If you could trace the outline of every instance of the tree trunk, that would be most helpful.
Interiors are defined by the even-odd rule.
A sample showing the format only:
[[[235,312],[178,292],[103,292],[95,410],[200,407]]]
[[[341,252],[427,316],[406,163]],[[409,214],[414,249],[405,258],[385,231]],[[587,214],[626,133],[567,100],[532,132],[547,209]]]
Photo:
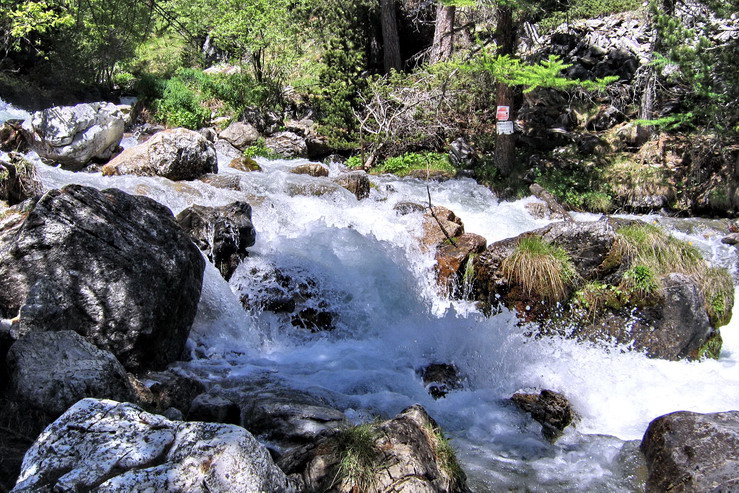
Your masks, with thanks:
[[[442,4],[438,6],[437,11],[433,43],[430,59],[430,64],[449,59],[453,50],[453,45],[454,27],[456,10],[456,6],[445,6]]]
[[[393,69],[400,70],[401,66],[400,45],[397,27],[396,14],[396,4],[395,0],[382,0],[381,5],[381,23],[384,51],[384,68],[386,73]]]
[[[515,50],[515,32],[511,6],[499,6],[496,33],[499,55],[513,55]],[[496,166],[504,176],[510,175],[515,163],[515,153],[516,137],[515,133],[508,135],[496,134],[495,159]],[[496,97],[498,106],[510,106],[509,119],[515,122],[514,97],[513,88],[502,82],[496,81]]]

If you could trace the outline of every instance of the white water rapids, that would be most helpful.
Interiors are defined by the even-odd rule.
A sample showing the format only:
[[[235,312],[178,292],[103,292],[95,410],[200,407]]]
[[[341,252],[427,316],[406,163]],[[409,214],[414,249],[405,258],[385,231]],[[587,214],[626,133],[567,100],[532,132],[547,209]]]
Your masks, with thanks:
[[[676,410],[709,412],[739,409],[739,334],[735,323],[723,328],[724,348],[718,361],[674,362],[651,359],[615,348],[592,347],[567,340],[526,338],[510,312],[484,318],[468,303],[448,301],[436,291],[431,254],[421,252],[415,237],[421,229],[421,213],[398,216],[392,206],[401,201],[426,202],[426,184],[419,180],[372,176],[372,197],[361,201],[342,188],[327,188],[326,180],[287,173],[290,168],[305,161],[261,161],[263,173],[244,173],[228,168],[223,160],[219,173],[239,176],[242,191],[221,190],[200,182],[171,182],[163,178],[105,177],[98,173],[73,173],[40,164],[38,168],[46,189],[76,183],[146,195],[168,206],[175,214],[191,204],[220,205],[241,199],[251,203],[258,241],[228,285],[209,264],[190,346],[196,359],[188,364],[216,380],[269,372],[294,387],[319,394],[357,421],[375,416],[392,417],[410,404],[421,403],[452,438],[472,489],[479,492],[518,491],[546,492],[641,491],[644,479],[638,472],[636,447],[651,419]],[[262,289],[244,279],[244,272],[275,267],[296,278],[313,277],[322,298],[338,316],[336,331],[316,334],[294,327],[273,313],[243,310],[237,297]],[[524,206],[534,198],[500,203],[491,192],[468,179],[430,184],[433,203],[451,208],[464,222],[466,231],[481,234],[491,243],[547,224],[532,217]],[[506,401],[517,390],[534,388],[560,391],[570,399],[582,419],[553,446],[541,437],[539,425]],[[432,362],[454,363],[467,378],[466,388],[436,401],[428,395],[416,370]],[[735,269],[736,254],[710,227],[700,225],[681,235],[698,244],[712,262]],[[323,195],[295,195],[295,191],[319,188]],[[662,221],[670,228],[675,223],[655,217],[643,219]],[[338,164],[330,169],[333,176],[341,171]]]

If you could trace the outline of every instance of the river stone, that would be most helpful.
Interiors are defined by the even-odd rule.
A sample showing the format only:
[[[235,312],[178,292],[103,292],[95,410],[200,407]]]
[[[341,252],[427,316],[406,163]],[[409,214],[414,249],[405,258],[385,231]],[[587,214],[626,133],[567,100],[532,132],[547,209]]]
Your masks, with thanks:
[[[181,128],[175,128],[158,133],[144,143],[131,148],[127,149],[103,167],[103,175],[124,175],[131,174],[141,176],[161,176],[175,181],[180,180],[194,180],[207,173],[217,173],[217,164],[216,151],[213,145],[197,132]]]
[[[435,206],[424,214],[423,229],[423,235],[421,239],[422,246],[429,249],[434,249],[441,245],[451,237],[458,237],[464,233],[464,226],[461,219],[452,211],[442,206]]]
[[[429,394],[435,399],[443,398],[451,391],[463,389],[464,379],[456,365],[448,363],[432,363],[417,371],[421,378]]]
[[[277,155],[287,158],[296,158],[307,157],[308,153],[307,146],[304,138],[292,132],[285,131],[283,132],[278,132],[267,138],[265,142],[266,147]]]
[[[215,207],[209,207],[197,205],[190,206],[177,215],[177,220],[180,225],[191,237],[195,243],[205,254],[210,261],[214,264],[225,279],[229,279],[240,262],[248,255],[246,248],[254,246],[256,238],[256,232],[251,220],[251,206],[245,202],[234,202],[225,206]]]
[[[239,150],[243,150],[247,147],[256,143],[260,136],[259,131],[252,125],[248,123],[238,122],[234,122],[225,129],[219,134],[219,138],[225,140]]]
[[[542,433],[549,441],[553,442],[562,435],[564,429],[572,423],[576,416],[571,404],[564,395],[550,390],[544,389],[538,394],[532,394],[516,393],[510,398],[520,409],[528,413],[538,422],[542,425]]]
[[[53,416],[58,416],[79,400],[86,397],[107,398],[126,401],[131,400],[132,394],[124,368],[110,352],[99,349],[88,342],[75,332],[65,330],[57,332],[30,332],[12,345],[7,356],[7,362],[11,377],[12,388],[16,396],[26,403]]]
[[[466,233],[453,238],[454,243],[450,242],[444,242],[438,246],[435,254],[437,282],[444,290],[450,293],[460,289],[465,283],[465,274],[473,271],[468,264],[478,255],[484,251],[488,241],[482,236],[470,233]],[[470,277],[467,281],[471,281]]]
[[[357,199],[361,200],[370,196],[370,182],[369,177],[365,171],[353,171],[353,172],[343,173],[336,177],[334,181],[354,194]]]
[[[373,488],[364,490],[342,475],[339,465],[341,461],[342,432],[321,439],[311,446],[295,451],[280,458],[278,464],[289,474],[301,474],[307,492],[351,492],[356,491],[410,493],[442,493],[469,492],[464,472],[453,464],[454,458],[444,465],[437,454],[441,429],[421,406],[415,405],[405,410],[394,418],[372,426],[376,435],[373,442],[375,460]]]
[[[254,159],[242,156],[234,159],[229,163],[229,167],[240,171],[245,172],[262,171],[261,167]]]
[[[161,416],[147,413],[135,405],[107,400],[84,399],[73,406],[42,433],[26,454],[14,493],[63,491],[130,492],[196,493],[219,492],[234,492],[257,493],[267,491],[293,492],[298,490],[275,465],[266,450],[245,429],[232,425],[192,422],[173,422]]]
[[[739,490],[739,411],[734,411],[706,414],[683,411],[679,411],[659,417],[652,421],[646,431],[641,444],[641,449],[646,458],[648,473],[646,493],[669,492],[712,492],[716,493],[733,492]]]
[[[116,189],[99,190],[79,185],[68,185],[62,189],[49,191],[35,205],[13,236],[0,239],[0,310],[8,319],[17,316],[24,330],[74,330],[100,348],[112,352],[130,371],[164,367],[181,356],[196,312],[201,289],[204,263],[201,253],[175,221],[169,209],[147,197],[133,196]]]
[[[296,166],[289,171],[294,174],[301,174],[308,175],[314,177],[329,177],[329,170],[325,167],[319,163],[308,163],[302,165]],[[343,184],[339,183],[340,185],[344,186]]]
[[[126,114],[117,106],[111,103],[97,102],[63,107],[55,107],[34,113],[30,119],[25,121],[22,128],[30,147],[41,157],[59,163],[64,167],[74,170],[80,170],[93,159],[108,160],[119,145],[125,129]]]

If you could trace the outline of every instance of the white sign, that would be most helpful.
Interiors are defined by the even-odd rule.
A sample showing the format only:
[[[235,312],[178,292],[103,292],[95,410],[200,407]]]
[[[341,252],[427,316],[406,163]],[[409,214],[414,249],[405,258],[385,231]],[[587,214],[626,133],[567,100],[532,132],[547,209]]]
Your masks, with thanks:
[[[497,106],[496,117],[497,121],[507,121],[509,120],[510,108],[509,106]]]
[[[502,135],[509,135],[514,133],[514,125],[512,121],[506,121],[502,122],[498,122],[496,125],[497,130],[497,134]]]

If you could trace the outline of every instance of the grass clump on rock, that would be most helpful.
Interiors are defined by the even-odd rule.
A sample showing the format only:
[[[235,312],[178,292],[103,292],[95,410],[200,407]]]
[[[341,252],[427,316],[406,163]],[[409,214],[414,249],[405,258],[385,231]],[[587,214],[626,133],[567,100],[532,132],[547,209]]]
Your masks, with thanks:
[[[339,465],[333,484],[342,486],[342,490],[355,491],[370,491],[375,484],[377,475],[381,465],[382,456],[374,446],[379,436],[378,428],[370,423],[366,423],[348,428],[341,431],[338,436],[339,452]]]
[[[528,294],[534,294],[551,301],[560,301],[567,298],[570,287],[576,279],[576,271],[571,259],[564,249],[549,242],[538,236],[526,236],[521,238],[513,253],[502,261],[501,271],[510,282],[520,285]]]

